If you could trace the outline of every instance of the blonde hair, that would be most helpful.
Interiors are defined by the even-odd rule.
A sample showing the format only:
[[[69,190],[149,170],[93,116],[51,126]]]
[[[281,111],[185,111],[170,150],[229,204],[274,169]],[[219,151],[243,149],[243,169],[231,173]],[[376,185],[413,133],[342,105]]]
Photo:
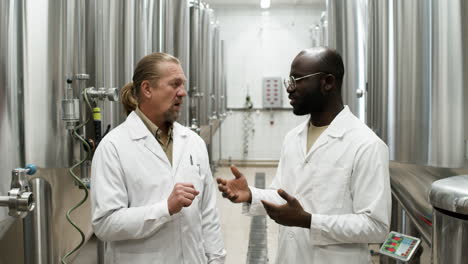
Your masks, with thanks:
[[[137,64],[132,78],[133,82],[128,83],[122,88],[120,93],[121,103],[122,103],[127,115],[134,111],[138,105],[140,96],[141,87],[141,83],[146,80],[153,82],[157,82],[161,78],[162,74],[159,65],[165,62],[172,62],[180,65],[180,61],[176,58],[171,55],[164,53],[160,53],[156,52],[145,56]]]

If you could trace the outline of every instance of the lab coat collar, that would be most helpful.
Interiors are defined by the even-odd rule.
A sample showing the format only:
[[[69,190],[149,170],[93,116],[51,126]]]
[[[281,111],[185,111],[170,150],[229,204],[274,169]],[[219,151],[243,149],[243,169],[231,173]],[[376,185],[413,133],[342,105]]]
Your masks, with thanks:
[[[173,129],[174,137],[186,137],[188,132],[187,130],[188,130],[187,128],[176,122],[174,122]]]
[[[349,108],[346,104],[344,107],[333,120],[330,124],[327,129],[323,131],[323,134],[332,137],[337,138],[341,138],[347,131],[351,129],[351,127],[348,121],[348,116],[352,114],[349,109]],[[298,131],[298,136],[300,136],[304,134],[306,135],[307,133],[308,125],[310,118],[308,118],[302,125],[302,126]]]
[[[326,132],[328,136],[336,138],[341,138],[348,131],[352,129],[352,125],[349,121],[349,115],[353,115],[346,104],[340,113],[333,119],[329,126],[324,132]]]
[[[170,171],[171,166],[170,162],[166,155],[161,146],[157,141],[155,137],[147,127],[138,115],[134,111],[129,114],[126,120],[126,123],[128,126],[131,139],[137,141],[142,139],[144,143],[144,147],[150,151],[165,164]]]
[[[127,116],[126,123],[128,123],[129,131],[130,131],[130,135],[133,140],[136,140],[144,138],[149,136],[153,136],[154,137],[137,114],[133,111]]]
[[[327,129],[325,129],[316,141],[308,152],[306,148],[307,138],[307,133],[308,125],[310,118],[305,121],[302,125],[298,132],[299,143],[299,147],[302,151],[303,156],[307,160],[311,154],[321,147],[327,144],[330,138],[341,138],[347,131],[351,129],[351,126],[348,121],[351,113],[348,106],[344,106],[344,108],[333,120],[330,124]]]
[[[168,167],[172,167],[165,153],[160,145],[140,118],[135,112],[131,112],[127,118],[126,122],[127,122],[132,140],[144,139],[144,146],[148,149],[160,159],[165,162]],[[173,167],[177,167],[180,162],[180,158],[182,154],[186,144],[187,133],[187,128],[186,128],[175,122],[174,121],[173,134]]]

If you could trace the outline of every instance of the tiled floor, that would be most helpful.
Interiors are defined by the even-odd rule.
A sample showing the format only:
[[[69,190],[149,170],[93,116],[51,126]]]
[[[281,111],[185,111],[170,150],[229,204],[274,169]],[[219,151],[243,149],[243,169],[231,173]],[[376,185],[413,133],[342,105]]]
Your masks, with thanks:
[[[249,242],[250,222],[251,218],[241,214],[241,204],[233,204],[229,201],[223,198],[219,192],[217,199],[226,250],[228,252],[226,264],[234,264],[245,263],[247,256],[247,251]],[[278,225],[268,218],[267,223],[267,234],[269,263],[274,263],[277,252]],[[80,252],[73,264],[97,264],[97,260],[96,239],[91,239]],[[269,186],[276,172],[276,168],[266,167],[258,168],[248,167],[246,168],[239,168],[241,172],[245,175],[250,185],[254,185],[255,173],[263,171],[266,175],[266,186]],[[215,173],[215,177],[229,178],[233,177],[228,167],[219,167]],[[426,250],[421,263],[431,263],[426,262],[431,254]],[[379,263],[379,256],[373,256],[372,263]],[[372,245],[371,248],[376,251],[378,250],[378,245]]]
[[[247,256],[247,252],[249,240],[250,224],[251,218],[241,214],[242,209],[240,204],[232,204],[229,200],[225,199],[218,193],[218,207],[220,211],[222,228],[224,235],[225,246],[228,253],[227,257],[226,264],[232,264],[245,263]],[[267,233],[269,263],[274,263],[277,247],[278,225],[269,218],[267,220]],[[255,168],[250,167],[246,168],[238,168],[246,177],[250,185],[254,185],[255,177],[255,173],[260,172],[264,172],[266,176],[266,186],[269,186],[276,172],[276,168]],[[231,174],[230,169],[226,167],[222,167],[217,170],[215,174],[218,177],[229,178],[233,177]]]

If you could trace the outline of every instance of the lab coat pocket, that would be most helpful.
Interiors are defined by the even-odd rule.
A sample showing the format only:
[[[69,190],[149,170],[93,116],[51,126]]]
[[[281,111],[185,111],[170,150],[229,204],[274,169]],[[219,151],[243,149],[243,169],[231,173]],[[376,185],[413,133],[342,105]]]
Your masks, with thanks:
[[[183,173],[184,182],[188,183],[192,183],[194,185],[195,189],[201,193],[203,192],[204,183],[204,179],[203,174],[199,165],[195,164],[194,165],[190,165],[184,168]]]
[[[349,179],[349,172],[345,168],[329,167],[318,167],[313,175],[311,195],[313,200],[317,206],[318,210],[317,214],[318,213],[332,213],[335,209],[339,209],[343,207],[343,205],[346,187]]]

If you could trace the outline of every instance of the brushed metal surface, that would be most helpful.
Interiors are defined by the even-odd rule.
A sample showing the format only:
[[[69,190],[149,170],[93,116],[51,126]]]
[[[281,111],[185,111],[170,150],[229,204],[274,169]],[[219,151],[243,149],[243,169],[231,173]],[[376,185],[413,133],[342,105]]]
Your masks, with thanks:
[[[28,62],[25,79],[26,83],[24,108],[25,116],[25,160],[35,164],[42,168],[64,168],[70,166],[73,152],[72,140],[65,128],[65,123],[60,119],[61,114],[60,101],[64,96],[66,85],[66,78],[73,77],[73,73],[79,71],[77,53],[73,52],[76,47],[77,39],[75,17],[79,1],[44,0],[28,2],[28,21],[26,32],[29,38],[27,46]],[[75,83],[73,88],[75,97],[77,92]]]
[[[194,1],[190,7],[190,64],[189,77],[190,75],[189,84],[189,92],[190,98],[189,115],[190,123],[193,119],[200,120],[200,111],[199,113],[200,97],[196,96],[200,93],[200,87],[201,69],[199,66],[201,55],[201,43],[200,37],[201,27],[200,29],[201,21],[201,8],[198,2]]]
[[[390,56],[389,5],[389,1],[369,1],[369,13],[368,17],[369,21],[368,48],[368,63],[367,61],[368,80],[366,108],[371,111],[367,111],[367,123],[379,137],[387,143],[389,143],[388,128],[389,118],[387,106],[389,102],[388,97],[389,90],[390,66]]]
[[[389,145],[391,160],[428,166],[456,168],[463,166],[464,158],[464,117],[466,110],[463,104],[464,70],[463,59],[466,55],[463,42],[464,13],[462,9],[463,1],[428,1],[420,0],[410,1],[399,0],[395,1],[369,1],[368,76],[368,86],[367,121],[370,127]]]
[[[449,216],[438,210],[434,210],[434,224],[432,246],[432,258],[434,264],[443,264],[447,263],[456,264],[464,264],[468,263],[468,252],[466,249],[468,246],[468,222],[467,218],[461,219]]]
[[[450,177],[433,182],[429,196],[430,203],[435,207],[455,213],[463,214],[468,216],[468,175],[461,175]]]
[[[464,91],[463,74],[463,67],[468,67],[468,65],[463,65],[463,54],[468,52],[462,46],[463,33],[468,34],[462,31],[462,15],[468,16],[462,9],[463,0],[442,1],[436,0],[432,0],[432,16],[431,20],[432,24],[432,40],[431,44],[432,48],[432,66],[431,83],[432,87],[431,102],[431,117],[430,144],[428,165],[432,166],[451,167],[459,167],[463,166],[465,157],[464,132],[464,104],[463,95]]]
[[[201,43],[201,50],[200,63],[199,67],[201,67],[200,83],[201,103],[199,106],[200,110],[200,116],[199,125],[201,126],[209,124],[210,111],[212,103],[211,95],[213,94],[213,51],[214,45],[213,41],[214,29],[214,10],[204,7],[201,10],[201,33],[200,37]]]
[[[52,186],[52,206],[53,240],[62,242],[54,246],[52,263],[58,263],[60,257],[77,244],[78,240],[76,231],[64,220],[64,213],[76,203],[82,192],[73,184],[66,169],[72,164],[72,158],[79,155],[61,119],[60,101],[65,93],[65,80],[78,74],[87,74],[91,77],[86,81],[73,81],[73,94],[78,97],[82,89],[87,86],[99,88],[121,87],[131,80],[135,63],[143,56],[154,51],[165,51],[180,57],[183,67],[188,70],[188,39],[189,30],[188,1],[147,1],[73,0],[69,1],[51,0],[25,1],[24,6],[22,1],[5,0],[0,2],[0,31],[2,36],[8,36],[0,39],[0,85],[0,146],[9,153],[8,159],[2,157],[0,168],[6,172],[0,178],[1,195],[5,186],[10,186],[10,172],[12,168],[19,166],[26,160],[37,164]],[[100,102],[104,126],[110,124],[113,128],[122,122],[125,118],[119,103],[107,102]],[[91,232],[89,210],[87,202],[79,211],[76,216],[80,225],[88,236]],[[0,233],[9,228],[0,217]],[[22,63],[23,52],[28,55],[28,63]],[[25,126],[25,140],[22,139],[21,126]],[[14,243],[20,243],[20,236],[14,236]],[[8,259],[12,259],[10,255],[1,253]],[[23,34],[29,38],[23,43]],[[0,216],[5,215],[6,211],[0,211]],[[25,117],[21,116],[24,106]],[[23,77],[22,72],[28,73]],[[22,83],[24,78],[24,90]]]
[[[190,59],[190,15],[189,2],[185,0],[170,0],[171,8],[168,12],[168,18],[169,18],[174,30],[166,33],[166,41],[170,41],[166,46],[173,47],[173,51],[165,49],[166,51],[177,57],[180,61],[185,74],[188,79],[184,88],[188,91],[191,76],[190,75],[190,65],[189,67]],[[184,99],[180,116],[178,122],[185,126],[189,126],[189,105],[190,101],[187,95]]]
[[[135,13],[138,9],[138,4],[144,1],[118,1],[103,0],[99,1],[89,1],[88,20],[89,26],[87,32],[87,38],[95,40],[89,46],[87,52],[87,65],[90,66],[88,71],[91,77],[88,85],[98,88],[103,87],[107,88],[116,87],[120,88],[132,80],[135,57],[146,55],[139,53],[140,50],[134,42],[134,37],[139,37],[141,43],[146,43],[146,38],[139,35],[135,24],[139,21],[151,24],[152,21],[147,21],[145,16],[141,15],[140,20],[135,20]],[[120,102],[103,101],[99,103],[102,113],[102,124],[104,130],[109,124],[113,129],[126,119]]]
[[[41,178],[36,178],[31,181],[31,186],[36,199],[36,207],[34,211],[27,216],[24,220],[23,239],[24,237],[25,259],[25,264],[44,264],[53,263],[52,220],[52,207],[51,186],[47,181]]]
[[[390,176],[392,192],[395,197],[405,210],[420,232],[425,241],[429,244],[431,243],[432,222],[433,218],[432,207],[429,201],[429,194],[431,189],[431,185],[434,181],[457,175],[461,175],[468,174],[468,170],[464,169],[454,169],[416,165],[394,162],[390,162]]]
[[[367,31],[367,0],[345,1],[347,0],[327,0],[328,37],[328,46],[334,48],[342,55],[345,68],[345,73],[342,88],[342,94],[344,103],[349,106],[350,110],[360,118],[364,118],[365,113],[363,110],[364,99],[358,99],[356,96],[356,90],[359,89],[365,90],[366,82],[366,44],[365,46]]]
[[[410,1],[396,0],[393,7],[394,12],[393,17],[394,24],[395,52],[395,89],[394,93],[395,101],[395,138],[394,159],[401,162],[406,162],[426,165],[428,158],[428,150],[430,99],[430,55],[430,22],[430,2],[422,0]]]
[[[23,101],[24,85],[23,66],[24,68],[24,32],[22,29],[24,26],[25,13],[24,4],[20,1],[8,1],[0,1],[0,43],[0,147],[3,153],[0,162],[0,196],[6,196],[10,189],[11,177],[11,170],[18,167],[24,166],[23,137],[23,125],[21,121],[23,117],[22,105]],[[0,206],[0,240],[14,221],[14,219],[8,215],[8,207]]]

